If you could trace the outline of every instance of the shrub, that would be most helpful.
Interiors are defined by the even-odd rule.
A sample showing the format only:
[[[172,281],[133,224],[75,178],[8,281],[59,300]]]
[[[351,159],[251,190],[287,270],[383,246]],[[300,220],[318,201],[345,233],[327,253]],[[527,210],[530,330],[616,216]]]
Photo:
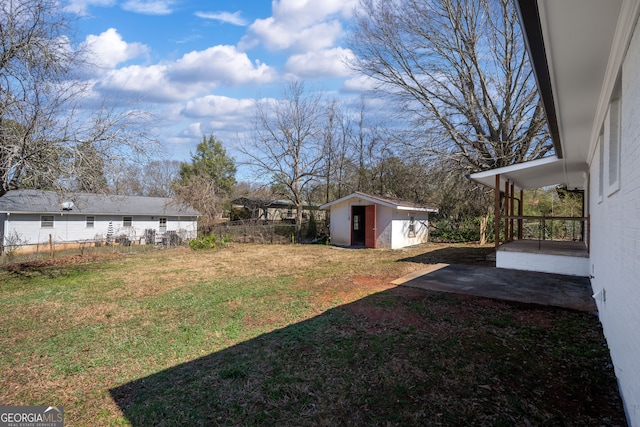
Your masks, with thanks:
[[[210,249],[214,249],[219,247],[223,247],[232,241],[231,237],[227,236],[223,238],[218,238],[215,234],[211,234],[211,235],[194,239],[189,242],[189,245],[192,250]]]

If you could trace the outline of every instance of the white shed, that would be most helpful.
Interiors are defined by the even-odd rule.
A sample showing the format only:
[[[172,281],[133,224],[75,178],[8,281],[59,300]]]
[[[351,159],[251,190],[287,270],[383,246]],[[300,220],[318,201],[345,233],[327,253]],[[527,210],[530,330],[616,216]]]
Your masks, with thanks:
[[[429,238],[428,212],[437,212],[436,208],[390,197],[382,197],[356,192],[320,206],[324,210],[330,210],[330,231],[331,243],[340,246],[363,246],[369,248],[384,248],[397,249],[427,242]]]

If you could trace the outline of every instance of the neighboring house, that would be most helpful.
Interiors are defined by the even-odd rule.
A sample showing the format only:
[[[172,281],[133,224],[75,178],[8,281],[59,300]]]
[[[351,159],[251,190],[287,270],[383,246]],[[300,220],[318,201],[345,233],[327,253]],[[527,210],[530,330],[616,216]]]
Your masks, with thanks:
[[[278,200],[242,197],[232,201],[233,207],[236,212],[239,212],[241,217],[248,219],[263,220],[267,222],[286,222],[295,223],[296,217],[296,208],[294,202],[287,200]],[[304,202],[303,207],[303,221],[307,221],[313,214],[315,220],[324,220],[324,212],[318,210],[318,206]]]
[[[640,12],[640,0],[517,0],[526,39],[555,147],[556,157],[536,161],[472,175],[473,179],[504,190],[507,194],[517,194],[520,189],[562,184],[571,189],[584,190],[586,203],[584,215],[588,220],[582,258],[586,260],[581,267],[581,273],[590,277],[599,315],[615,369],[630,426],[640,426],[640,30],[638,23]],[[502,245],[497,252],[497,260],[508,251],[502,250],[519,242]],[[538,254],[551,257],[564,255],[543,249]],[[521,255],[522,267],[527,260],[526,255]]]
[[[52,191],[28,190],[13,190],[0,197],[0,242],[4,248],[15,245],[31,245],[51,242],[55,244],[113,240],[122,236],[131,241],[147,242],[150,236],[154,242],[166,234],[174,232],[182,238],[196,238],[198,211],[167,198],[108,195],[77,193],[62,194]]]
[[[386,248],[397,249],[427,242],[429,238],[428,212],[437,212],[436,208],[417,204],[412,202],[393,198],[376,196],[357,192],[320,206],[322,210],[330,209],[330,233],[331,243],[340,246],[362,246],[370,248]]]

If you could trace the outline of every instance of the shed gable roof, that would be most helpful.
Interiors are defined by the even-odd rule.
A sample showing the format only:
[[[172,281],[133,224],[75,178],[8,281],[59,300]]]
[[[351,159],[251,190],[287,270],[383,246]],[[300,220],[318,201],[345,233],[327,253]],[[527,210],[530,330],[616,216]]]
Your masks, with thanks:
[[[355,192],[351,194],[322,205],[318,208],[324,210],[336,205],[355,198],[363,199],[371,203],[382,205],[397,210],[417,211],[430,212],[439,212],[436,207],[416,203],[411,201],[390,197],[377,196],[359,192]]]
[[[183,216],[200,216],[199,212],[191,207],[170,198],[94,194],[86,193],[71,193],[63,194],[52,191],[36,190],[13,190],[0,197],[0,212],[13,213],[30,213],[37,214],[56,213],[106,215],[110,214],[121,215]],[[73,204],[70,209],[63,209],[63,202],[72,202]]]

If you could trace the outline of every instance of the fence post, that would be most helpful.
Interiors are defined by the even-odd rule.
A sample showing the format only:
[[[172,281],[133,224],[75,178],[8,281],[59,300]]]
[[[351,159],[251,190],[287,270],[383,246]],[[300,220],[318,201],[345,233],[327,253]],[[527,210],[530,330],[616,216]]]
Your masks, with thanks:
[[[54,256],[54,250],[52,236],[53,235],[49,234],[49,238],[50,254],[51,258],[55,257]]]

